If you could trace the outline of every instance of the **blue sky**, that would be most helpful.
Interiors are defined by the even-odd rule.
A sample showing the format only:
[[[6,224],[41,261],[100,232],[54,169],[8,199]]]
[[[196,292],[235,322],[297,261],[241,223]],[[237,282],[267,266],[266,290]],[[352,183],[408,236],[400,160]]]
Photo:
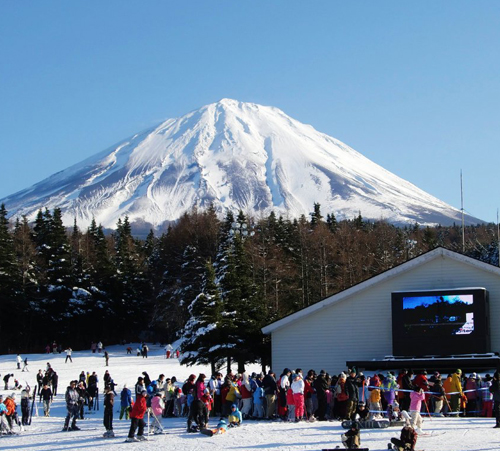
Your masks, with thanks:
[[[403,297],[403,309],[412,309],[418,306],[425,305],[423,304],[431,305],[439,301],[439,297],[435,296],[423,296],[419,297],[415,296],[409,297]],[[452,295],[448,296],[442,296],[443,300],[451,304],[459,301],[468,304],[473,304],[473,295]]]
[[[500,1],[309,1],[192,1],[26,0],[19,2],[0,0],[0,154],[1,160],[0,199],[104,149],[118,141],[170,117],[176,117],[225,97],[279,107],[287,114],[341,140],[385,168],[460,209],[460,170],[463,169],[465,209],[470,214],[494,222],[500,202],[497,182],[500,169]]]

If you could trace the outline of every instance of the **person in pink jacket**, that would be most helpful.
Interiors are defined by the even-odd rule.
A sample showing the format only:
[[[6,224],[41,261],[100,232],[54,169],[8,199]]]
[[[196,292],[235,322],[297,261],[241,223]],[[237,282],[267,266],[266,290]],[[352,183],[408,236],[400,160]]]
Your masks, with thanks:
[[[157,393],[152,399],[151,403],[151,407],[153,414],[157,417],[161,417],[163,413],[164,405],[164,401],[163,401],[161,393]]]
[[[410,403],[411,423],[412,426],[417,433],[417,434],[422,433],[421,424],[422,426],[422,418],[420,414],[422,403],[425,399],[424,389],[417,387],[415,387],[413,392],[410,393],[410,397],[411,401]]]

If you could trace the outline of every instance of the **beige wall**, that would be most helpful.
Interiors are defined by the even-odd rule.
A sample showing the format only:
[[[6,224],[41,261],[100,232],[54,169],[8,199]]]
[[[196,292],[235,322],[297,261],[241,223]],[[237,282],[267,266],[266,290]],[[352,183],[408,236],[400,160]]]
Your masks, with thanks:
[[[494,326],[500,315],[500,278],[497,274],[445,256],[437,256],[436,258],[410,270],[387,279],[360,292],[322,309],[306,317],[297,320],[275,331],[272,336],[272,348],[273,370],[280,373],[286,366],[293,369],[299,367],[306,371],[312,368],[317,371],[324,369],[332,374],[343,371],[347,360],[364,360],[379,359],[392,354],[391,292],[396,291],[423,290],[468,287],[485,287],[490,293],[490,326],[492,351],[500,351],[500,331]]]

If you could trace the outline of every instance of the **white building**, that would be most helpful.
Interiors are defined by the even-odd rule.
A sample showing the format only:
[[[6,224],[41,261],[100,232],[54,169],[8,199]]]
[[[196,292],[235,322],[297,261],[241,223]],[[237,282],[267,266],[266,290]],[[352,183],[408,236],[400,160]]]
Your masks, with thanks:
[[[332,374],[337,374],[346,368],[346,362],[356,360],[381,360],[388,355],[392,355],[392,334],[391,293],[399,291],[450,289],[468,287],[483,287],[489,291],[491,352],[500,352],[500,329],[495,323],[500,317],[500,268],[479,261],[442,248],[437,248],[313,305],[262,328],[263,333],[272,335],[272,367],[277,373],[286,367],[318,370],[323,369]]]

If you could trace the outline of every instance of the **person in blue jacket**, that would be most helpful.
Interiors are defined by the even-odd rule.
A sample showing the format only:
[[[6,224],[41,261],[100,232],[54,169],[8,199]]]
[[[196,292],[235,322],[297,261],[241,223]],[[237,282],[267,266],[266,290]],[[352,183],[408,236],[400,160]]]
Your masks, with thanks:
[[[228,418],[230,428],[231,427],[237,426],[241,425],[241,424],[243,420],[242,415],[236,404],[232,404],[231,409],[231,411]]]
[[[125,419],[128,420],[129,418],[129,413],[131,409],[132,399],[131,394],[131,390],[126,387],[128,386],[124,385],[120,395],[121,407],[119,419],[121,420],[125,415]]]

